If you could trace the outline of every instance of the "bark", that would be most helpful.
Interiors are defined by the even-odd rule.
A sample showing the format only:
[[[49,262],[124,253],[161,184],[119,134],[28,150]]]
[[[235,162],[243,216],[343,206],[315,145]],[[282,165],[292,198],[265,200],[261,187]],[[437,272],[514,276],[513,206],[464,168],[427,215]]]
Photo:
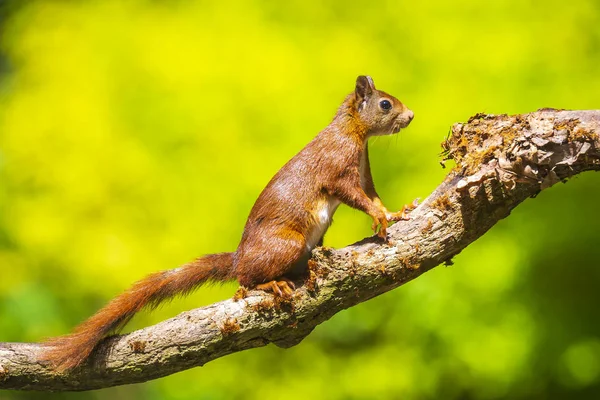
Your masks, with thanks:
[[[85,365],[64,374],[57,374],[37,360],[42,345],[23,343],[0,343],[0,388],[50,391],[87,390],[146,381],[198,366],[228,354],[273,343],[282,347],[290,347],[299,343],[318,325],[340,311],[402,285],[438,265],[451,262],[452,258],[484,233],[526,199],[555,184],[586,170],[600,170],[600,111],[563,111],[544,109],[530,114],[507,116],[478,114],[465,123],[455,124],[443,145],[445,160],[453,159],[456,165],[435,191],[412,213],[411,220],[398,223],[389,229],[390,240],[387,244],[376,238],[368,238],[342,249],[317,248],[309,262],[309,276],[287,301],[262,292],[254,292],[187,312],[153,326],[127,334],[106,338]]]

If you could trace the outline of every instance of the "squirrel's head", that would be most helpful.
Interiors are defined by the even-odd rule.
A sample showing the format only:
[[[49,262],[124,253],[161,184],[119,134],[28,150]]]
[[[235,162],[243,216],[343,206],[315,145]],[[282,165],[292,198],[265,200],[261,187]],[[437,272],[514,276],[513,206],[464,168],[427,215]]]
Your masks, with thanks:
[[[394,134],[399,132],[401,128],[407,127],[414,117],[414,113],[396,98],[382,91],[376,89],[373,81],[370,76],[358,76],[356,83],[355,94],[355,111],[362,123],[367,127],[369,136]]]

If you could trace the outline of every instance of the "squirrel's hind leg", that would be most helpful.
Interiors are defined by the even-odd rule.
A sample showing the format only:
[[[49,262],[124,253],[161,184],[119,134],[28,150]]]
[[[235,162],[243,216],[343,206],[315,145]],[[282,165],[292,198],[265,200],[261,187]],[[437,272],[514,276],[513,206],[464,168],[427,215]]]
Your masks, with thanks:
[[[272,292],[277,295],[290,295],[295,288],[295,284],[287,277],[293,274],[296,265],[308,256],[308,251],[304,237],[296,232],[286,232],[286,235],[271,236],[265,239],[265,245],[269,248],[268,252],[263,251],[263,247],[254,252],[252,248],[245,250],[242,257],[237,261],[236,270],[238,281],[243,286]]]
[[[269,282],[257,285],[256,285],[255,289],[266,291],[270,291],[274,294],[281,297],[290,297],[295,289],[295,284],[290,280],[284,277],[280,277],[279,280],[273,280]]]

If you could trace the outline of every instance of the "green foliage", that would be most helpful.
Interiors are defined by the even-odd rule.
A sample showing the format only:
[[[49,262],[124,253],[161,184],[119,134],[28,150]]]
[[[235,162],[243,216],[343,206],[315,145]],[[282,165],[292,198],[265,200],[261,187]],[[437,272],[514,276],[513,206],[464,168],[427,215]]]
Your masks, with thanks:
[[[5,19],[0,45],[5,57],[0,94],[0,341],[32,341],[64,333],[138,278],[153,271],[174,267],[198,255],[235,249],[251,205],[273,173],[326,125],[360,73],[372,75],[378,87],[397,96],[416,112],[414,123],[397,137],[377,139],[370,148],[375,180],[386,205],[393,210],[432,191],[445,175],[438,163],[439,144],[452,124],[478,112],[523,113],[546,107],[581,109],[600,107],[600,7],[594,0],[532,2],[511,0],[490,2],[302,2],[105,0],[101,2],[33,1],[17,8]],[[528,201],[455,259],[454,268],[437,268],[407,286],[337,315],[294,349],[263,348],[229,356],[202,367],[149,383],[82,394],[61,394],[53,398],[244,399],[482,398],[593,398],[600,392],[599,246],[599,176],[590,173]],[[135,320],[130,329],[154,323],[185,310],[232,296],[235,284],[207,288]],[[343,246],[370,234],[369,217],[342,207],[325,241],[328,246]],[[38,393],[0,393],[2,399],[38,398]]]

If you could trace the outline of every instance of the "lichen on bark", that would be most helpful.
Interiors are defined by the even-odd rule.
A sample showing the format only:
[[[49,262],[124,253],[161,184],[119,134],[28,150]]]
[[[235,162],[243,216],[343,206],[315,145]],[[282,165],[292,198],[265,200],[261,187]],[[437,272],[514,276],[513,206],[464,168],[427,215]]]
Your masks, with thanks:
[[[49,391],[88,390],[146,381],[198,366],[228,354],[273,343],[284,348],[298,344],[318,325],[340,311],[402,285],[439,264],[450,263],[453,257],[482,235],[520,203],[556,183],[588,170],[600,171],[600,111],[571,111],[544,109],[533,113],[513,116],[477,114],[466,123],[455,124],[443,146],[445,160],[453,159],[456,165],[440,185],[411,214],[410,220],[397,223],[389,229],[389,241],[383,242],[375,236],[341,249],[320,248],[314,249],[306,282],[298,282],[298,288],[291,299],[277,299],[266,293],[240,291],[231,299],[186,312],[155,325],[128,334],[106,338],[83,366],[63,374],[58,374],[38,360],[42,345],[25,343],[0,343],[0,389],[44,390]]]

